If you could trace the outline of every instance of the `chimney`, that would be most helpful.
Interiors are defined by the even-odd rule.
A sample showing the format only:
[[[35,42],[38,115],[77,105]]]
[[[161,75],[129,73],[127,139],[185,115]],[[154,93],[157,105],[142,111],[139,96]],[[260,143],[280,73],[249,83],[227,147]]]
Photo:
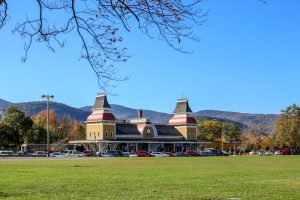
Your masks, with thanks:
[[[143,116],[142,117],[143,111],[142,110],[138,110],[138,118],[142,118]]]

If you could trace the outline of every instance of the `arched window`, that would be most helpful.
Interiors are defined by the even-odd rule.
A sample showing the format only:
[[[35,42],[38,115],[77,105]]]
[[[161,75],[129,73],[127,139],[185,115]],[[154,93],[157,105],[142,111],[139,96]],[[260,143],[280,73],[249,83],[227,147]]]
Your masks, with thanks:
[[[106,139],[108,136],[108,131],[106,131],[105,133]]]
[[[110,137],[113,138],[113,132],[111,130],[110,135]]]

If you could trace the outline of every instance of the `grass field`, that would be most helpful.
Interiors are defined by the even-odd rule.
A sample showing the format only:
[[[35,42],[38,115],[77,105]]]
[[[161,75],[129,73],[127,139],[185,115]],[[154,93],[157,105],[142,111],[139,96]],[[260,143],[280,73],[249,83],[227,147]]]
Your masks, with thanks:
[[[189,158],[95,158],[84,160],[13,160],[5,161],[0,159],[0,199],[228,199],[232,198],[249,199],[300,199],[300,156],[280,156],[264,157],[255,156],[251,157],[223,157]]]

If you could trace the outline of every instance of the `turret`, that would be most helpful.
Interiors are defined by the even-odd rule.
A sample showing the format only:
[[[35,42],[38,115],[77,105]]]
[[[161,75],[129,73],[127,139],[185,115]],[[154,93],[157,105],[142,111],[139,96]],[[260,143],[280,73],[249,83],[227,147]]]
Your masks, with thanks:
[[[195,118],[192,115],[191,117],[192,111],[189,106],[188,100],[186,99],[179,99],[181,100],[177,100],[177,102],[175,110],[173,112],[174,115],[173,116],[169,121],[169,125],[186,125],[191,124],[189,125],[194,125],[197,123]]]
[[[187,140],[197,140],[197,123],[196,119],[192,116],[192,111],[190,107],[187,99],[178,99],[177,102],[176,107],[173,113],[173,117],[169,120],[169,125],[173,125],[185,138]]]
[[[87,122],[105,121],[114,121],[116,120],[114,116],[110,111],[110,107],[111,108],[107,100],[106,94],[101,93],[96,96],[95,102],[93,107],[92,108],[92,114],[87,118]]]
[[[110,111],[111,108],[107,100],[107,98],[106,94],[100,93],[102,94],[97,94],[94,105],[93,104],[92,110],[92,114],[88,116],[87,120],[86,137],[87,140],[114,140],[116,137],[116,119],[115,117]]]

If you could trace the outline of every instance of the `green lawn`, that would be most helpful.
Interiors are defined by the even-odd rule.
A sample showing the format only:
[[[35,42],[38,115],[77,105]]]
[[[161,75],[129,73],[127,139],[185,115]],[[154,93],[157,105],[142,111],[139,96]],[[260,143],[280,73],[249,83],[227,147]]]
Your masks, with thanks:
[[[282,156],[262,157],[229,157],[185,158],[92,158],[88,160],[28,160],[6,161],[0,160],[0,199],[228,199],[232,198],[251,199],[300,199],[300,156]]]

